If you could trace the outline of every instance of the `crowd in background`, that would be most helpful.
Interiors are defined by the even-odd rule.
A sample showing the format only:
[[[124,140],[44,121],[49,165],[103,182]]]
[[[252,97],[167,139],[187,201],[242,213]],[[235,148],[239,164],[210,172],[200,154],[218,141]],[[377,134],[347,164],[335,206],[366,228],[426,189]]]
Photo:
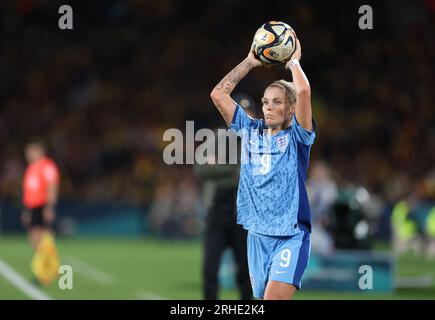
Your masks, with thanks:
[[[435,156],[435,82],[434,1],[382,1],[374,5],[374,30],[358,29],[358,6],[350,3],[295,2],[269,3],[264,9],[246,2],[222,0],[210,2],[196,0],[182,1],[74,1],[74,30],[62,31],[57,27],[59,1],[21,0],[0,2],[0,33],[2,41],[0,55],[0,199],[20,199],[22,174],[24,169],[23,147],[30,138],[39,137],[48,141],[50,155],[58,162],[62,173],[62,197],[82,201],[114,199],[153,206],[153,212],[166,212],[155,215],[154,223],[162,227],[165,215],[201,213],[199,203],[200,185],[189,166],[167,166],[162,160],[163,149],[167,143],[162,140],[163,132],[170,128],[184,129],[186,120],[194,120],[196,129],[224,127],[224,122],[209,100],[209,93],[215,84],[246,55],[255,30],[267,20],[283,20],[293,26],[301,40],[303,67],[311,82],[314,114],[318,129],[316,142],[312,150],[311,160],[327,162],[337,186],[361,185],[386,205],[417,191],[421,199],[433,199],[435,194],[434,170]],[[279,66],[271,69],[255,70],[237,88],[257,102],[257,116],[261,117],[260,99],[265,86],[277,78],[289,77],[284,68]],[[185,228],[195,227],[197,223],[188,220]]]

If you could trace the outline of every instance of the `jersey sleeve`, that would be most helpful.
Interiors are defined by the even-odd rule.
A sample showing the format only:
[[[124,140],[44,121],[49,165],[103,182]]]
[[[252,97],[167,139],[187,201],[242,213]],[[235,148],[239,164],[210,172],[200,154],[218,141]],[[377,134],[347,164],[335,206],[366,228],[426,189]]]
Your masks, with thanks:
[[[253,127],[257,120],[256,119],[249,116],[239,104],[237,104],[236,107],[231,124],[230,123],[229,128],[233,130],[240,135],[240,133],[244,130],[248,130],[248,131]]]
[[[302,127],[298,122],[295,115],[294,117],[293,115],[292,124],[294,133],[298,142],[303,144],[306,145],[312,145],[316,136],[315,132],[316,130],[316,125],[314,120],[312,120],[312,131],[309,131]]]
[[[42,169],[42,176],[45,181],[49,184],[58,184],[60,179],[60,176],[59,171],[55,163],[50,161],[45,163]]]

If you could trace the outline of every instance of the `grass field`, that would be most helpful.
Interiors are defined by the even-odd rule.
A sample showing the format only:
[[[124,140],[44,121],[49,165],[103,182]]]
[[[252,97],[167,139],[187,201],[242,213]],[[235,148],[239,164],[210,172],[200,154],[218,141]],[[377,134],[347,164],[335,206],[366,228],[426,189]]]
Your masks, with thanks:
[[[73,239],[58,239],[57,243],[63,264],[71,265],[74,271],[73,282],[74,286],[72,290],[60,290],[55,282],[50,288],[39,288],[53,299],[186,299],[201,299],[201,245],[199,241],[178,242],[153,239],[97,238],[75,238]],[[393,294],[318,292],[304,290],[296,294],[295,299],[435,299],[435,262],[428,262],[409,253],[398,260],[397,276],[426,276],[432,278],[432,287],[417,289],[398,289]],[[1,236],[0,241],[0,258],[24,278],[31,282],[30,262],[32,251],[26,238],[21,236]],[[29,299],[29,297],[8,281],[0,274],[0,299]],[[220,295],[220,299],[238,299],[238,293],[234,290],[223,290]]]

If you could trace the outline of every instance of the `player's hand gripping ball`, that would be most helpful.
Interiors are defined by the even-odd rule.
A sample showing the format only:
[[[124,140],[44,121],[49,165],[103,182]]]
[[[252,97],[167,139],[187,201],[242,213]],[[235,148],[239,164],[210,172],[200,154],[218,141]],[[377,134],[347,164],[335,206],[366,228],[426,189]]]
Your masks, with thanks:
[[[293,29],[286,23],[278,21],[271,21],[262,25],[255,34],[253,41],[252,48],[256,58],[265,64],[277,64],[284,63],[290,60],[296,49],[296,35]]]

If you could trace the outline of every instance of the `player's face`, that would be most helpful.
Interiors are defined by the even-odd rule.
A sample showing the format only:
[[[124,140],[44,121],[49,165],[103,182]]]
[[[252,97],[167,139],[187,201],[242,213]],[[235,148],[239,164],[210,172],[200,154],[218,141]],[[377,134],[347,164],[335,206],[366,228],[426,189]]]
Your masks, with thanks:
[[[266,124],[271,128],[277,128],[281,127],[288,122],[290,115],[290,107],[286,100],[285,93],[285,89],[278,87],[268,87],[265,91],[262,100],[262,108]]]

